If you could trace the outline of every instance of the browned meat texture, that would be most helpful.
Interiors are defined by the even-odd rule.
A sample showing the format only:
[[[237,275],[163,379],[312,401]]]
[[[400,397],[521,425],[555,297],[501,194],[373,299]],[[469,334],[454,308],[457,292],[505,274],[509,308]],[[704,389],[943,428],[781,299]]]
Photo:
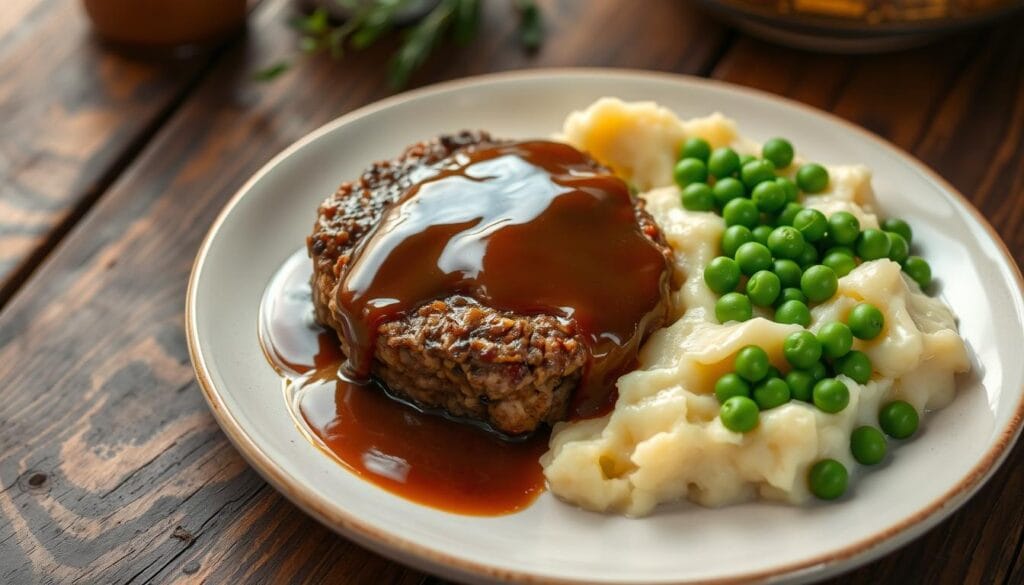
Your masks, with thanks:
[[[564,419],[571,394],[582,376],[588,352],[573,322],[546,315],[519,315],[495,310],[461,295],[427,303],[411,313],[378,327],[373,372],[391,391],[429,408],[442,408],[453,415],[479,420],[508,435],[531,432],[543,423],[551,423]],[[497,144],[485,132],[463,132],[412,145],[396,159],[375,163],[356,181],[345,183],[318,208],[318,219],[306,243],[314,263],[313,298],[318,321],[340,331],[334,303],[335,290],[361,237],[380,219],[386,207],[396,200],[433,165],[461,150]],[[638,202],[637,218],[645,233],[661,246],[667,256],[670,252],[654,222]]]

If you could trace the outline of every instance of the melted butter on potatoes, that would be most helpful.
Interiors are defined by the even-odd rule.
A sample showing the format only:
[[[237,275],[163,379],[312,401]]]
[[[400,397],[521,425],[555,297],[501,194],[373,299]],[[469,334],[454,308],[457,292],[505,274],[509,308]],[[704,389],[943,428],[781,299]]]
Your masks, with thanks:
[[[675,251],[675,268],[681,287],[675,294],[675,322],[652,335],[640,353],[638,369],[618,379],[619,399],[613,412],[604,418],[557,425],[542,463],[550,488],[558,497],[587,509],[638,516],[650,513],[659,503],[688,499],[704,506],[719,506],[760,497],[800,504],[811,497],[805,480],[809,466],[820,459],[832,457],[851,469],[856,465],[849,448],[851,430],[862,425],[876,425],[879,406],[895,399],[906,400],[919,411],[947,404],[955,392],[955,374],[970,369],[965,346],[957,332],[953,313],[939,300],[928,297],[889,259],[865,262],[840,280],[837,295],[812,309],[812,332],[828,322],[844,319],[855,304],[867,300],[884,312],[886,327],[879,337],[869,342],[857,340],[854,347],[868,354],[876,370],[866,385],[838,375],[851,392],[848,407],[833,415],[796,400],[760,413],[758,428],[741,435],[722,425],[713,387],[716,379],[732,369],[735,353],[748,344],[762,347],[775,367],[788,370],[781,350],[784,338],[801,327],[777,323],[759,316],[742,323],[718,324],[713,314],[717,296],[703,282],[703,267],[718,254],[724,223],[718,215],[682,209],[679,189],[672,183],[672,169],[680,143],[690,136],[701,136],[714,147],[729,145],[740,153],[757,152],[759,146],[739,135],[733,122],[719,114],[686,122],[651,102],[631,103],[605,98],[567,118],[562,138],[611,167],[642,190],[648,206]],[[878,227],[868,169],[860,165],[827,167],[832,180],[825,192],[805,197],[803,204],[827,214],[849,211],[866,227]]]

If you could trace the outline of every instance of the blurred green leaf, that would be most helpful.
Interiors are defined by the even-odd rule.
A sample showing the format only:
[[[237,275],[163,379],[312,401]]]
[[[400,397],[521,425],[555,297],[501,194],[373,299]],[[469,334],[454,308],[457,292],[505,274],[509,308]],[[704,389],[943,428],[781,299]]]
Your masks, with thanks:
[[[456,8],[453,35],[456,42],[461,45],[467,44],[476,34],[480,17],[480,0],[460,0]]]
[[[318,40],[314,37],[308,36],[303,36],[300,40],[300,48],[303,52],[310,53],[316,52],[320,48],[320,44]]]
[[[264,82],[273,80],[285,72],[290,68],[290,64],[286,62],[282,61],[256,71],[252,76],[254,80]]]
[[[451,24],[455,11],[460,0],[441,0],[435,8],[418,24],[411,28],[407,34],[404,42],[392,62],[390,73],[390,84],[397,89],[405,86],[413,71],[422,65]]]
[[[340,59],[344,53],[344,44],[346,31],[341,28],[337,28],[330,33],[327,38],[327,44],[331,57],[335,59]]]
[[[334,0],[349,17],[340,24],[331,22],[328,11],[321,7],[309,14],[290,20],[291,26],[300,32],[299,47],[304,53],[315,53],[326,49],[333,58],[342,58],[347,45],[357,50],[364,49],[395,28],[403,10],[417,6],[421,0]],[[448,36],[463,46],[476,36],[481,18],[482,0],[438,0],[419,22],[409,27],[398,50],[390,63],[389,80],[392,86],[397,89],[405,86],[413,72],[424,64],[438,44]],[[541,12],[534,0],[512,0],[519,15],[519,38],[525,48],[535,50],[543,41],[544,31]],[[256,79],[271,80],[287,70],[289,64],[282,61],[255,74]]]
[[[516,3],[520,16],[520,21],[519,32],[521,44],[529,51],[534,51],[538,49],[543,42],[544,32],[542,14],[535,1],[531,0],[517,0]]]
[[[374,42],[383,34],[391,30],[394,26],[395,15],[410,4],[409,0],[378,0],[369,3],[361,19],[361,27],[352,36],[351,43],[354,48],[361,49],[366,47]]]
[[[301,17],[294,21],[300,31],[312,35],[321,35],[325,33],[330,26],[329,17],[327,10],[323,8],[318,8],[305,17]]]

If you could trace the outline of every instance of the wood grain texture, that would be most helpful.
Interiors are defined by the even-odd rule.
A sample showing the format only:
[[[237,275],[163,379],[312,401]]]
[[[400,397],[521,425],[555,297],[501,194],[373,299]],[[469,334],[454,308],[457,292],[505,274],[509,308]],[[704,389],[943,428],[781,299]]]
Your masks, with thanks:
[[[953,184],[979,208],[999,232],[1020,265],[1024,260],[1024,40],[1019,33],[1023,21],[1018,19],[993,30],[951,39],[929,48],[887,56],[843,58],[815,55],[771,47],[751,39],[738,42],[715,69],[713,76],[784,95],[833,112],[879,134],[919,157]],[[918,540],[876,562],[832,581],[836,584],[921,583],[979,583],[1014,584],[1024,582],[1021,563],[1024,522],[1020,496],[1024,491],[1024,449],[1018,444],[1001,469],[965,507]]]
[[[80,221],[0,314],[0,551],[0,583],[287,582],[442,583],[367,552],[317,525],[265,484],[240,458],[213,422],[194,383],[183,336],[182,310],[185,283],[198,242],[222,204],[247,177],[281,148],[324,121],[389,93],[381,73],[393,42],[335,64],[321,57],[305,60],[269,86],[250,83],[251,72],[291,54],[296,40],[283,25],[288,9],[284,0],[264,3],[254,16],[250,34],[221,55],[199,84],[202,63],[168,71],[108,54],[91,43],[71,1],[16,0],[0,10],[0,178],[0,274],[12,274],[7,250],[21,276],[40,265],[39,259]],[[1024,45],[1018,20],[987,32],[956,38],[928,49],[890,56],[857,58],[811,55],[741,38],[719,61],[729,35],[675,0],[644,3],[644,10],[614,0],[587,2],[548,1],[549,43],[534,57],[517,50],[512,11],[505,2],[489,2],[482,37],[466,52],[447,47],[412,80],[416,85],[475,73],[547,65],[609,65],[712,74],[832,110],[916,154],[969,196],[1001,232],[1019,262],[1024,258]],[[1020,559],[1024,533],[1019,494],[1024,493],[1024,450],[1016,448],[1002,469],[967,507],[911,545],[834,582],[839,583],[1024,583]],[[0,303],[23,279],[0,276]],[[29,39],[51,39],[37,55]]]
[[[224,52],[189,96],[0,313],[0,540],[0,583],[259,583],[282,582],[419,583],[424,576],[369,553],[319,526],[271,489],[243,461],[214,423],[194,381],[182,330],[185,284],[200,240],[222,205],[255,170],[289,143],[324,122],[389,93],[381,73],[387,62],[387,44],[339,63],[320,58],[304,59],[270,85],[250,82],[251,73],[294,53],[295,37],[284,25],[290,3],[277,0],[263,3],[252,16],[249,35]],[[417,84],[480,72],[543,65],[595,64],[698,72],[709,69],[725,38],[723,30],[674,0],[645,3],[643,12],[613,0],[546,3],[552,35],[540,53],[530,58],[515,49],[514,20],[505,2],[487,2],[486,24],[478,41],[467,52],[444,52],[413,80]],[[84,174],[80,161],[59,189],[44,178],[21,175],[22,189],[68,191]],[[644,29],[660,30],[657,44],[631,42]],[[158,100],[174,88],[135,90]],[[77,135],[71,160],[86,161]],[[33,78],[33,73],[10,68],[13,76]]]
[[[91,35],[80,2],[64,0],[19,0],[4,4],[0,12],[0,142],[0,307],[55,243],[128,162],[194,82],[208,58],[203,56],[161,63],[141,63],[103,49]]]

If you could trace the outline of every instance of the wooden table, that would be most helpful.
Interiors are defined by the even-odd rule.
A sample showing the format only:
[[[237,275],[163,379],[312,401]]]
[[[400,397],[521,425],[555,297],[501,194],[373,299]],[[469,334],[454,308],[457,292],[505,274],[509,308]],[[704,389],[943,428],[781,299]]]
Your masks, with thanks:
[[[382,73],[393,41],[336,63],[324,58],[299,58],[292,70],[269,84],[253,83],[252,72],[294,54],[297,40],[286,24],[292,5],[284,0],[265,0],[252,11],[247,34],[234,37],[211,53],[167,65],[136,61],[107,51],[91,37],[78,1],[13,0],[0,7],[0,508],[0,583],[287,582],[436,583],[440,580],[390,562],[331,533],[292,506],[247,466],[214,423],[193,378],[183,331],[185,286],[197,247],[218,210],[247,178],[277,152],[320,124],[390,93]],[[510,4],[487,1],[482,33],[469,51],[445,48],[412,80],[417,85],[484,72],[534,67],[575,65],[643,68],[713,77],[785,95],[848,118],[911,152],[952,182],[989,218],[1020,262],[1024,255],[1024,36],[1020,17],[910,53],[864,57],[823,56],[771,46],[724,27],[677,0],[573,2],[547,1],[548,41],[534,57],[518,50]],[[846,583],[1024,583],[1024,448],[1018,445],[1000,471],[963,509],[907,547],[836,581]]]

